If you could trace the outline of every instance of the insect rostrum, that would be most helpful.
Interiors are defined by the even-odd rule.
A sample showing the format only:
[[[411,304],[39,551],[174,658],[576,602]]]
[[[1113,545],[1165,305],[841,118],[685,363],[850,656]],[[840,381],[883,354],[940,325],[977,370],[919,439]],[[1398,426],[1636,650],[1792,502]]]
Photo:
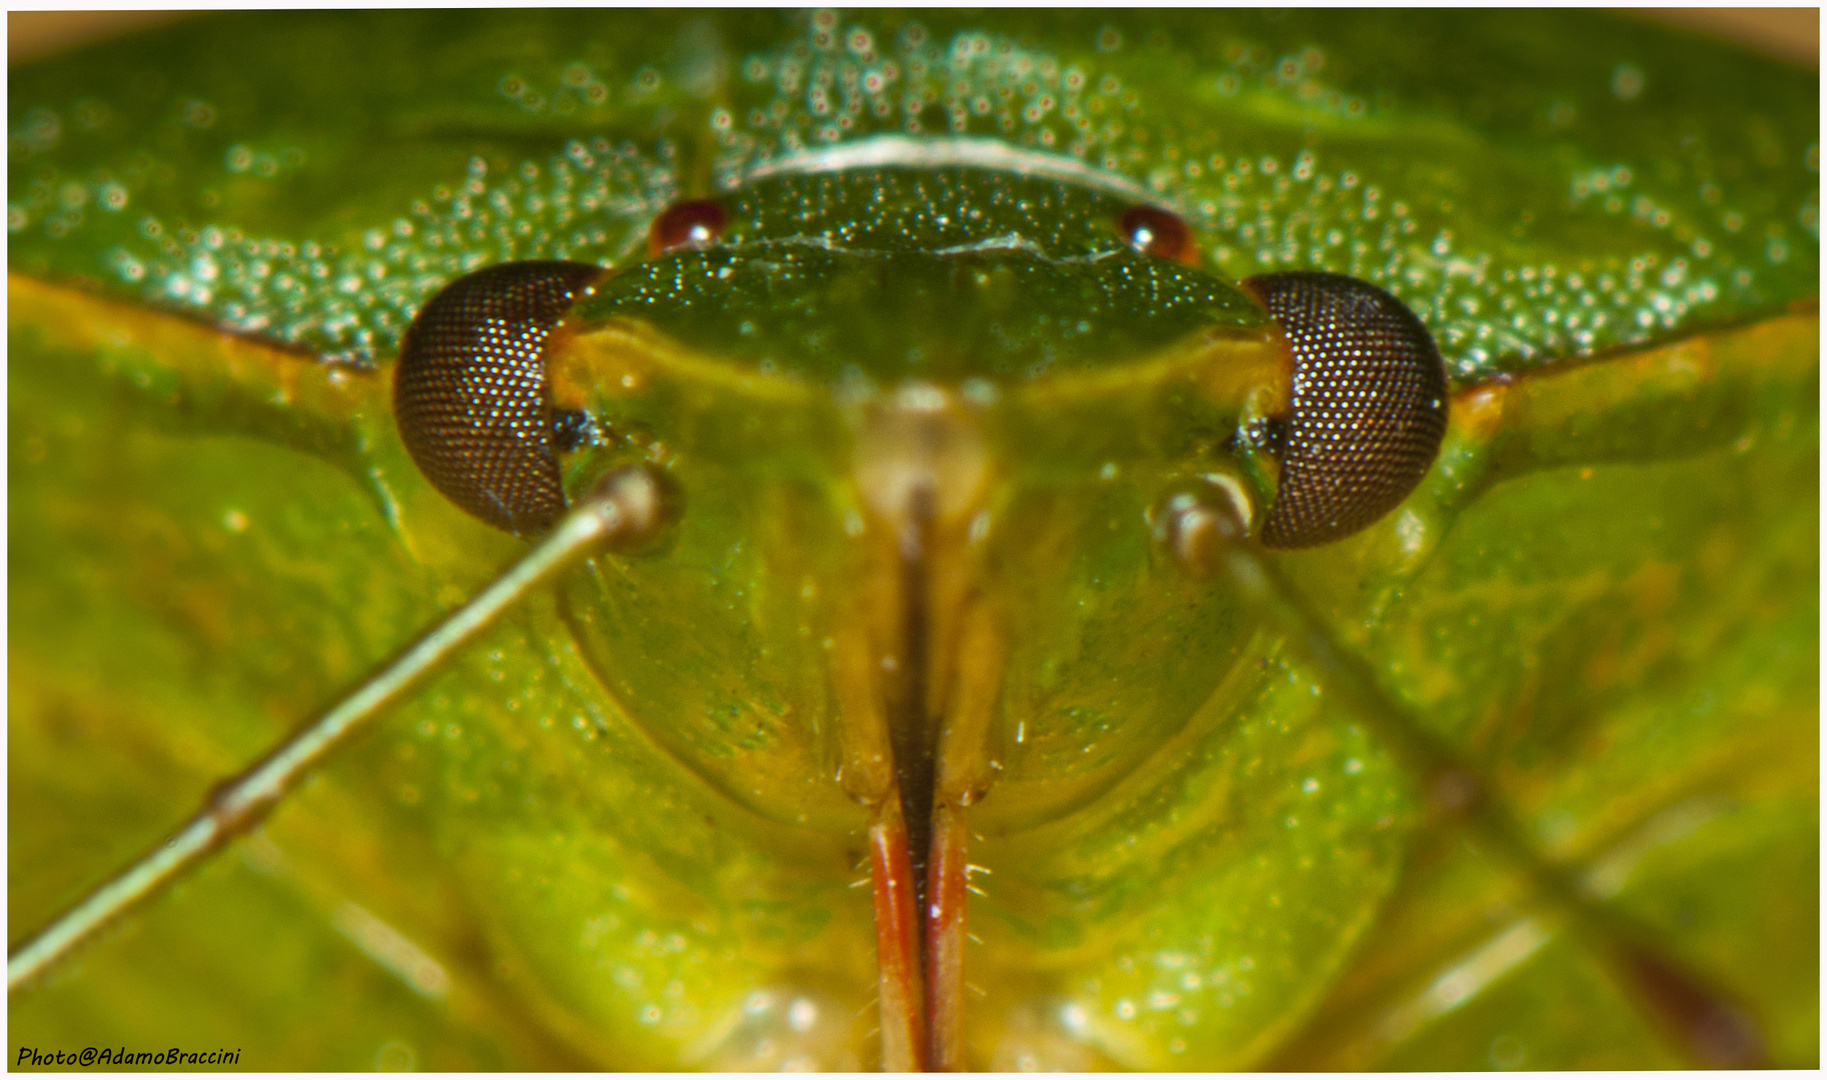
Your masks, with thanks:
[[[231,1041],[266,1065],[873,1064],[881,1048],[867,828],[879,784],[861,714],[942,717],[928,785],[971,837],[965,1064],[1525,1066],[1677,1064],[1694,1050],[1593,927],[1442,800],[1382,728],[1251,600],[1186,570],[1155,529],[1173,496],[1226,490],[1265,507],[1278,482],[1278,327],[1235,281],[1319,269],[1384,288],[1419,318],[1447,363],[1450,423],[1437,459],[1402,505],[1335,543],[1257,557],[1386,698],[1472,771],[1479,791],[1588,905],[1755,1020],[1771,1061],[1814,1061],[1814,740],[1816,125],[1811,78],[1726,49],[1628,25],[1550,15],[1097,16],[641,15],[401,12],[207,19],[14,71],[10,122],[12,626],[11,894],[15,943],[193,810],[213,780],[241,768],[510,561],[524,545],[453,507],[422,478],[395,432],[388,385],[409,323],[437,290],[487,266],[545,258],[612,268],[552,332],[544,369],[551,406],[595,425],[553,452],[568,491],[629,462],[665,472],[685,498],[675,532],[653,551],[601,559],[528,606],[218,861],[12,1003],[14,1042]],[[726,207],[722,223],[648,249],[654,218],[693,199]],[[1137,206],[1186,222],[1195,259],[1137,244]],[[916,558],[883,527],[893,506],[922,505]]]

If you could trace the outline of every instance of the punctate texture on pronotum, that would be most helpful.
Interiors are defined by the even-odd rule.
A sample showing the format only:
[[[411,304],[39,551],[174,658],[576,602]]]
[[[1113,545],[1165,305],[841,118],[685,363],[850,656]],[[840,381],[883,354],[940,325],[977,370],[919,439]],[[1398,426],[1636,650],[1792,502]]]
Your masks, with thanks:
[[[657,478],[668,515],[648,545],[601,556],[538,592],[196,873],[10,996],[11,1046],[237,1046],[249,1068],[625,1068],[1625,1068],[1818,1063],[1818,321],[1818,78],[1736,47],[1597,13],[229,12],[17,66],[9,78],[9,623],[9,791],[9,943],[14,949],[526,552],[561,506],[630,467]]]

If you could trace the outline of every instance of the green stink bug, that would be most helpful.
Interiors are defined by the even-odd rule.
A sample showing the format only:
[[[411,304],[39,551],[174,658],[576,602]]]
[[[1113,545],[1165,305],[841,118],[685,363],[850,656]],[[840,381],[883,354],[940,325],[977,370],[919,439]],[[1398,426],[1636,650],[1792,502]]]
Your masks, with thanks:
[[[807,193],[794,182],[972,169],[1026,184],[922,181],[880,204],[916,227],[974,208],[994,226],[938,247],[1099,228],[1119,256],[1123,205],[1172,210],[1191,225],[1205,270],[1129,264],[1183,284],[1318,267],[1382,284],[1417,313],[1446,355],[1456,394],[1442,458],[1404,507],[1351,538],[1265,561],[1338,651],[1378,671],[1371,691],[1448,748],[1582,898],[1557,907],[1537,868],[1430,804],[1390,733],[1270,616],[1248,613],[1162,546],[1173,500],[1214,474],[1254,492],[1234,413],[1201,412],[1127,368],[1099,383],[1098,358],[1168,348],[1109,311],[1071,320],[1016,281],[1019,365],[956,377],[930,414],[1024,397],[991,461],[1006,498],[983,520],[998,573],[963,581],[994,616],[931,635],[964,688],[990,684],[986,790],[967,812],[975,866],[960,1060],[973,1065],[1639,1064],[1681,1060],[1680,1011],[1621,970],[1590,910],[1652,932],[1651,950],[1755,1015],[1775,1061],[1812,1061],[1812,956],[1813,760],[1814,315],[1818,148],[1807,79],[1668,36],[1515,17],[1498,30],[1469,17],[1071,18],[733,15],[629,18],[531,13],[223,18],[15,74],[11,145],[14,626],[12,765],[14,941],[177,822],[212,778],[235,771],[510,559],[518,542],[457,512],[421,479],[394,432],[383,378],[408,324],[441,285],[493,263],[547,257],[618,266],[619,306],[580,314],[559,403],[613,421],[565,463],[573,479],[634,459],[681,478],[679,532],[539,598],[224,861],[14,1005],[15,1044],[232,1039],[276,1063],[869,1064],[880,1054],[863,813],[838,776],[850,750],[819,741],[872,656],[847,655],[898,603],[881,567],[842,574],[854,513],[827,489],[846,431],[816,401],[869,403],[911,385],[878,368],[817,370],[746,346],[742,320],[709,250],[641,258],[654,219],[679,200]],[[791,293],[811,331],[868,340],[829,291]],[[1264,317],[1215,284],[1194,303],[1202,321],[1256,334]],[[639,285],[643,265],[699,289],[694,303]],[[343,1009],[308,1037],[297,1015]]]

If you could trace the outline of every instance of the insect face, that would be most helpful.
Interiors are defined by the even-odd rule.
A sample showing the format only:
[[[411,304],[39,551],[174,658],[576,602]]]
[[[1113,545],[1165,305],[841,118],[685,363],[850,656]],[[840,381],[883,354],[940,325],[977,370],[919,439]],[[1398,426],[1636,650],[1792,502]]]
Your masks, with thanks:
[[[1437,447],[1445,416],[1441,363],[1421,325],[1389,295],[1336,274],[1252,278],[1245,292],[1176,258],[1191,249],[1185,225],[1165,211],[1123,211],[1127,237],[1095,229],[1113,198],[1095,190],[987,171],[909,168],[784,175],[713,202],[684,202],[655,221],[661,254],[572,296],[595,272],[572,264],[513,264],[469,276],[434,299],[408,333],[398,382],[402,429],[421,461],[445,460],[421,415],[427,386],[481,387],[459,435],[521,403],[542,438],[553,408],[586,416],[597,437],[558,456],[543,438],[521,455],[576,488],[630,460],[666,470],[692,509],[666,559],[574,575],[564,590],[567,625],[605,690],[652,736],[729,798],[770,819],[843,835],[882,832],[913,878],[923,964],[891,977],[893,946],[881,943],[885,1003],[926,987],[924,1007],[884,1011],[883,1025],[925,1013],[905,1053],[916,1062],[959,1051],[962,893],[947,891],[964,856],[961,821],[981,837],[1022,836],[1080,811],[1090,794],[1123,782],[1193,714],[1256,624],[1223,590],[1188,591],[1150,542],[1150,521],[1175,487],[1212,482],[1269,507],[1267,542],[1288,546],[1333,540],[1371,522],[1413,487]],[[1165,631],[1194,641],[1207,679],[1187,678],[1186,657],[1150,650],[1131,656],[1120,731],[1096,711],[1061,706],[1110,683],[1110,656],[1083,657],[1078,634],[1136,638]],[[1090,619],[1061,612],[1057,580],[1036,583],[1025,570],[1036,558],[1099,580],[1102,612]],[[671,670],[686,626],[695,647],[747,660],[714,678],[678,679]],[[727,717],[752,713],[756,701],[781,701],[785,714],[759,726],[738,757],[714,752]],[[1267,423],[1287,428],[1279,491],[1246,487],[1265,476],[1249,432]],[[523,312],[511,354],[521,380],[476,379],[499,365],[502,311]],[[979,986],[1023,979],[1021,964],[988,960],[970,973]],[[1061,770],[1055,753],[1101,741],[1099,758]],[[712,566],[739,553],[740,606]],[[877,873],[877,916],[910,900]],[[1193,697],[1133,692],[1178,680]],[[492,519],[530,520],[534,505]],[[1432,396],[1416,409],[1409,382]],[[1078,623],[1064,639],[1043,628]]]
[[[18,1042],[231,1041],[250,1065],[619,1066],[1471,1068],[1814,1061],[1815,1001],[1816,728],[1818,79],[1695,41],[1565,12],[758,13],[398,12],[227,15],[14,72],[9,185],[12,595],[11,882],[17,944],[273,745],[512,564],[568,533],[607,478],[648,480],[655,527],[542,585],[219,859],[12,1001]]]
[[[1000,393],[999,383],[1121,357],[1135,363],[1193,335],[1244,334],[1257,320],[1235,292],[1207,274],[1165,268],[1159,260],[1185,261],[1193,246],[1187,224],[1162,209],[1139,206],[1120,211],[1118,235],[1144,257],[1139,262],[1086,225],[1112,213],[1110,196],[1071,186],[980,172],[906,169],[800,175],[762,183],[722,200],[690,200],[666,209],[649,229],[654,259],[623,273],[577,315],[578,326],[611,319],[666,326],[682,343],[774,373],[847,380],[851,399],[882,382],[969,387],[978,396]],[[1438,352],[1421,323],[1390,294],[1342,275],[1287,272],[1244,282],[1289,344],[1288,370],[1255,386],[1257,400],[1257,426],[1234,443],[1268,450],[1281,489],[1257,492],[1268,505],[1263,541],[1273,547],[1301,547],[1339,539],[1376,520],[1410,491],[1432,460],[1445,426],[1445,378]],[[396,405],[409,447],[440,489],[486,521],[512,528],[549,522],[561,503],[552,456],[542,348],[549,331],[604,272],[580,265],[532,263],[480,272],[439,294],[415,320],[396,379]],[[1226,378],[1249,394],[1246,362],[1232,360]],[[514,467],[498,464],[494,443],[513,447]]]

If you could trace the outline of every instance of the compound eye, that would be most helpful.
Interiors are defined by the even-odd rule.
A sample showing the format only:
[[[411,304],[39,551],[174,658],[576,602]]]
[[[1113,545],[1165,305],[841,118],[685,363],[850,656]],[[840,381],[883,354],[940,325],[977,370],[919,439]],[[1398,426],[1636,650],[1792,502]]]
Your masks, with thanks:
[[[728,224],[728,212],[717,200],[686,200],[670,206],[655,219],[649,229],[648,246],[650,258],[674,250],[707,247],[719,237]]]
[[[1368,526],[1404,500],[1434,463],[1447,423],[1447,390],[1443,360],[1423,324],[1402,302],[1376,286],[1345,275],[1316,272],[1264,274],[1241,282],[1280,327],[1293,357],[1292,408],[1282,444],[1280,489],[1265,518],[1260,540],[1267,548],[1306,548],[1340,539]]]
[[[566,507],[553,445],[553,417],[547,398],[542,353],[548,334],[592,283],[607,273],[601,266],[558,261],[529,261],[492,266],[452,281],[422,308],[407,331],[395,375],[394,402],[396,422],[406,448],[431,484],[465,511],[501,529],[519,534],[535,532],[554,522]]]
[[[1118,222],[1118,231],[1125,241],[1138,252],[1191,265],[1197,264],[1197,252],[1190,229],[1183,219],[1170,212],[1153,206],[1135,206],[1124,212]]]

